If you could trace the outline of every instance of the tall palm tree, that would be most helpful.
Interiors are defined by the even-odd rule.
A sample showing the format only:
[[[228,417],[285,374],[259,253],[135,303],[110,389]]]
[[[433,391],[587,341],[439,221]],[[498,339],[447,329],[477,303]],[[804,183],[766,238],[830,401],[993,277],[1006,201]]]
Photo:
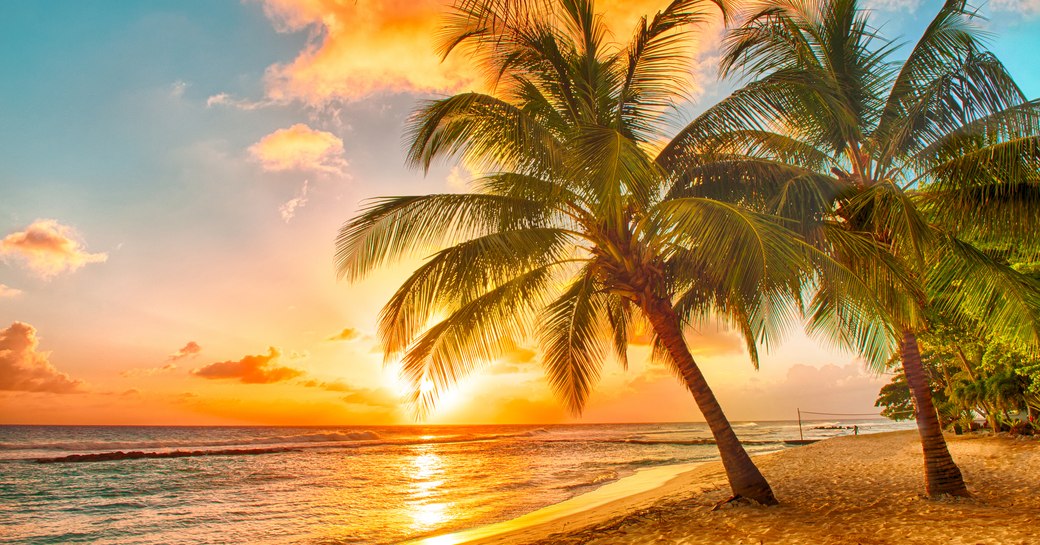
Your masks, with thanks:
[[[719,199],[672,196],[673,177],[659,167],[648,150],[662,139],[666,121],[662,116],[682,95],[690,43],[685,37],[691,26],[705,21],[717,6],[702,0],[674,0],[652,18],[643,18],[626,47],[613,46],[591,0],[458,0],[444,32],[444,55],[461,47],[486,69],[492,93],[463,93],[427,103],[413,115],[409,135],[409,162],[426,170],[436,158],[458,158],[489,173],[476,180],[474,193],[380,198],[373,201],[342,228],[337,243],[338,269],[345,278],[356,281],[377,267],[417,252],[433,252],[396,292],[381,312],[379,332],[388,360],[400,359],[419,412],[430,409],[439,392],[496,358],[517,341],[537,337],[549,384],[575,414],[581,411],[610,354],[626,365],[630,332],[642,322],[654,335],[654,355],[669,365],[692,394],[716,441],[734,495],[767,504],[777,503],[770,486],[744,450],[690,352],[683,333],[686,326],[713,318],[732,325],[743,334],[757,366],[757,346],[797,319],[799,295],[819,261],[797,235],[771,217]]]
[[[978,319],[992,330],[1018,338],[1037,349],[1040,324],[1040,293],[1035,282],[979,249],[973,242],[1012,238],[1025,248],[1037,248],[1040,225],[1040,102],[1027,99],[999,60],[985,49],[976,12],[961,0],[948,0],[902,62],[893,60],[899,46],[881,37],[855,0],[784,0],[752,5],[725,39],[721,74],[743,77],[746,84],[689,124],[661,153],[658,163],[687,179],[680,194],[735,199],[799,221],[798,228],[814,245],[826,250],[876,288],[875,301],[884,306],[889,348],[898,352],[917,408],[917,423],[923,446],[928,494],[967,495],[964,481],[946,446],[920,359],[917,334],[929,326],[925,317],[930,304],[948,316]],[[817,298],[810,309],[810,329],[861,348],[870,346],[869,361],[883,366],[886,351],[860,321],[847,321],[827,298]],[[887,251],[888,260],[865,260],[848,248],[844,236],[865,232]],[[885,285],[884,276],[900,272],[914,280],[911,285]]]

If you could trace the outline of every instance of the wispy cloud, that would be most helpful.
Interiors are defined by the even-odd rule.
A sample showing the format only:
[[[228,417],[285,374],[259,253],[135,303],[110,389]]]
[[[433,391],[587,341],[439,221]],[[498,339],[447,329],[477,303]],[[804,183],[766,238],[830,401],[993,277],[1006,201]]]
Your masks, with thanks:
[[[208,379],[236,379],[243,383],[250,384],[262,384],[286,381],[303,375],[303,371],[293,368],[276,365],[282,353],[275,347],[270,347],[267,355],[248,355],[237,361],[230,361],[218,362],[190,371],[193,375]]]
[[[150,368],[135,368],[120,372],[120,376],[126,378],[131,378],[152,376],[168,372],[171,372],[178,369],[178,365],[174,363],[169,363],[164,365]]]
[[[0,390],[60,393],[70,393],[80,391],[83,382],[71,378],[68,374],[58,371],[49,361],[49,353],[38,351],[39,342],[36,329],[31,325],[21,322],[14,322],[10,327],[0,331]]]
[[[900,11],[904,12],[913,13],[917,10],[920,5],[920,0],[866,0],[864,6],[870,9],[876,10],[896,12]]]
[[[300,190],[295,197],[284,203],[279,208],[279,212],[283,220],[288,223],[295,217],[296,211],[306,205],[308,201],[309,181],[305,180]]]
[[[1010,13],[1022,15],[1032,18],[1040,14],[1040,0],[992,0],[987,5],[992,11]]]
[[[473,177],[473,172],[461,165],[457,165],[451,168],[446,178],[446,184],[449,190],[457,192],[466,192],[469,188],[469,184]]]
[[[170,87],[170,97],[172,98],[179,99],[183,97],[185,92],[190,85],[191,84],[182,80],[176,80]]]
[[[48,279],[65,272],[73,272],[90,263],[97,263],[107,261],[107,253],[88,253],[73,227],[63,225],[53,219],[38,219],[24,229],[10,234],[0,240],[0,256],[11,256],[21,260],[26,268],[43,278]]]
[[[354,387],[340,380],[330,381],[309,380],[299,383],[304,387],[320,389],[326,391],[347,394],[340,397],[345,403],[385,408],[397,408],[401,403],[400,397],[383,388],[362,388]]]
[[[0,299],[5,298],[11,298],[16,297],[24,293],[18,289],[12,288],[4,284],[0,284]]]
[[[179,368],[175,362],[185,359],[195,357],[200,353],[202,349],[200,345],[194,341],[190,341],[181,348],[167,357],[166,364],[159,366],[147,368],[136,368],[127,370],[120,373],[123,378],[132,378],[146,376],[152,376],[173,371]]]
[[[234,97],[226,93],[218,93],[207,98],[206,104],[207,108],[218,106],[229,107],[246,111],[251,111],[266,108],[278,104],[278,102],[269,100],[264,100],[256,101]]]
[[[265,171],[302,171],[320,173],[344,177],[348,162],[343,158],[344,150],[342,140],[332,133],[314,129],[301,122],[290,127],[276,130],[249,147],[248,151],[260,164]]]

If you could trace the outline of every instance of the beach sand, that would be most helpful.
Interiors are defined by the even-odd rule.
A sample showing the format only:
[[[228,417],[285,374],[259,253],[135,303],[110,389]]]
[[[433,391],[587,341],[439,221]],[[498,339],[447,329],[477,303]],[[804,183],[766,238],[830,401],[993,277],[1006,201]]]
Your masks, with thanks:
[[[755,458],[782,505],[770,507],[737,503],[712,511],[713,506],[728,497],[729,491],[720,462],[711,462],[699,466],[645,472],[619,482],[613,494],[586,495],[512,521],[420,541],[425,545],[483,544],[594,545],[663,544],[930,544],[1040,544],[1040,441],[1030,438],[991,437],[986,435],[948,436],[950,450],[965,476],[972,498],[925,499],[924,495],[923,461],[916,431],[836,438]]]

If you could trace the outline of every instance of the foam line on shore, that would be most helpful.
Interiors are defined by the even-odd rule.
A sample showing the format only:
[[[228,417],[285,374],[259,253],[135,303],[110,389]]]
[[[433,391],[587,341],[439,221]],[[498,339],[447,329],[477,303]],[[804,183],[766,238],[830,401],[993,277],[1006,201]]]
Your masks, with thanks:
[[[615,502],[625,505],[625,509],[645,495],[666,487],[669,483],[707,462],[698,462],[639,469],[633,474],[589,492],[543,508],[510,520],[451,533],[409,541],[406,545],[450,545],[488,543],[499,543],[507,535],[529,530],[535,531],[544,525],[585,514]]]

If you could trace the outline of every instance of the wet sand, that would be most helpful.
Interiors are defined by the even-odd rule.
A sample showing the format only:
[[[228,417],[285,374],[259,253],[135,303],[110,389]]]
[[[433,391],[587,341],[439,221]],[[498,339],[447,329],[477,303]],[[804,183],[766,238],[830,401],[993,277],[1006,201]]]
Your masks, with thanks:
[[[947,436],[951,452],[963,472],[972,498],[925,499],[922,456],[916,431],[836,438],[755,458],[782,505],[771,507],[738,503],[710,510],[730,495],[720,462],[707,463],[693,468],[679,466],[640,473],[615,483],[618,494],[597,497],[596,492],[499,524],[419,541],[425,545],[486,544],[595,545],[662,544],[852,544],[875,545],[938,544],[1040,544],[1040,441],[1032,438],[991,437],[987,435]]]

